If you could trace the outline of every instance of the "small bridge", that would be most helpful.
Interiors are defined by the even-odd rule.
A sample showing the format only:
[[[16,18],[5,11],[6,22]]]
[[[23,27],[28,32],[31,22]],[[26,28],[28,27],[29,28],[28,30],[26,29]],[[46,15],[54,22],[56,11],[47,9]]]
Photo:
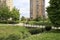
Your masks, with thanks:
[[[34,25],[30,24],[20,23],[15,25],[27,27],[36,28],[45,28],[45,26],[43,25]]]
[[[27,24],[21,23],[16,25],[21,26],[31,28],[45,28],[47,26],[43,25],[35,25]],[[58,29],[56,27],[52,26],[52,29]],[[58,28],[59,30],[60,28],[60,27]]]
[[[21,23],[17,24],[0,24],[0,26],[21,26],[31,28],[45,28],[47,26],[41,25],[34,25],[28,24]],[[56,27],[52,26],[52,29],[58,29]],[[60,27],[58,28],[59,30],[60,28]]]
[[[0,24],[0,26],[19,26],[28,27],[31,28],[29,27],[34,28],[45,28],[45,26],[41,25],[34,25],[28,24],[20,23],[18,24]]]
[[[27,24],[23,24],[23,26],[27,27],[38,28],[45,28],[45,26],[43,25],[35,25]]]

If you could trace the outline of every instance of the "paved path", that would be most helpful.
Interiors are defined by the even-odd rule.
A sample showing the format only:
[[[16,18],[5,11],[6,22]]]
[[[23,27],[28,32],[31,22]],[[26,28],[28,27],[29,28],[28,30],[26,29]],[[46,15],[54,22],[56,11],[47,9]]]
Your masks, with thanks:
[[[43,28],[41,27],[45,28],[45,26],[39,25],[33,25],[21,23],[17,24],[0,24],[0,26],[19,26],[30,27],[35,27],[33,28],[38,27]]]
[[[20,24],[15,24],[19,26],[30,27],[35,27],[33,28],[38,27],[43,28],[41,27],[45,28],[45,26],[41,25],[32,25],[28,24],[18,23]]]

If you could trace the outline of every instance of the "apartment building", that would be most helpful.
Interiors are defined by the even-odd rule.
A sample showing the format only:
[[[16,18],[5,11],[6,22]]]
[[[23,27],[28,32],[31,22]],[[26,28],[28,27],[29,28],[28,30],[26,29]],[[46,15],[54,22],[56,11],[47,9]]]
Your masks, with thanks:
[[[45,0],[30,0],[30,18],[33,19],[40,17],[44,17],[45,15]]]
[[[7,5],[10,10],[12,10],[13,6],[13,0],[0,0],[0,6],[2,6]]]

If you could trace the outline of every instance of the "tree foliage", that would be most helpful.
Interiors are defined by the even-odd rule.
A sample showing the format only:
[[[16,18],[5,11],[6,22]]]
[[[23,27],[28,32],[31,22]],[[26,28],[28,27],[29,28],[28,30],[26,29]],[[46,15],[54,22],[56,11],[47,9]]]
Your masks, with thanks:
[[[52,23],[55,27],[59,27],[60,25],[60,0],[50,0],[49,4],[50,2],[50,6],[48,7],[47,8],[48,17],[49,17]]]
[[[19,20],[20,14],[19,15],[19,10],[18,10],[15,8],[11,9],[13,10],[11,12],[10,9],[6,6],[1,6],[0,9],[0,24],[2,21],[2,23],[6,22],[5,23],[9,22],[7,23],[12,22]]]
[[[10,12],[8,8],[9,7],[4,6],[6,7],[1,6],[3,7],[0,7],[0,20],[6,20],[11,17],[10,16],[10,14],[9,16]]]
[[[21,21],[26,21],[26,19],[23,15],[21,18]]]
[[[12,16],[13,20],[17,21],[15,20],[19,20],[20,14],[19,15],[19,10],[15,9],[17,8],[12,8],[14,9],[11,11],[11,18]]]

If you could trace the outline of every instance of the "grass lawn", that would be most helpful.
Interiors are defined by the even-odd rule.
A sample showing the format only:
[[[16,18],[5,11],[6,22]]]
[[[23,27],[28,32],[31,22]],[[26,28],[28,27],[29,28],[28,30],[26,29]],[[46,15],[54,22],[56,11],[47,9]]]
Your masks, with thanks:
[[[0,26],[0,40],[60,40],[60,30],[52,30],[48,32],[44,32],[39,34],[31,35],[30,34],[28,31],[29,30],[24,27],[18,26]]]
[[[0,26],[0,40],[16,40],[23,39],[31,35],[30,34],[28,31],[25,27],[15,26]]]
[[[53,32],[45,32],[40,34],[34,35],[32,35],[32,36],[25,39],[26,40],[60,40],[60,32],[54,31],[55,32],[51,31]]]

